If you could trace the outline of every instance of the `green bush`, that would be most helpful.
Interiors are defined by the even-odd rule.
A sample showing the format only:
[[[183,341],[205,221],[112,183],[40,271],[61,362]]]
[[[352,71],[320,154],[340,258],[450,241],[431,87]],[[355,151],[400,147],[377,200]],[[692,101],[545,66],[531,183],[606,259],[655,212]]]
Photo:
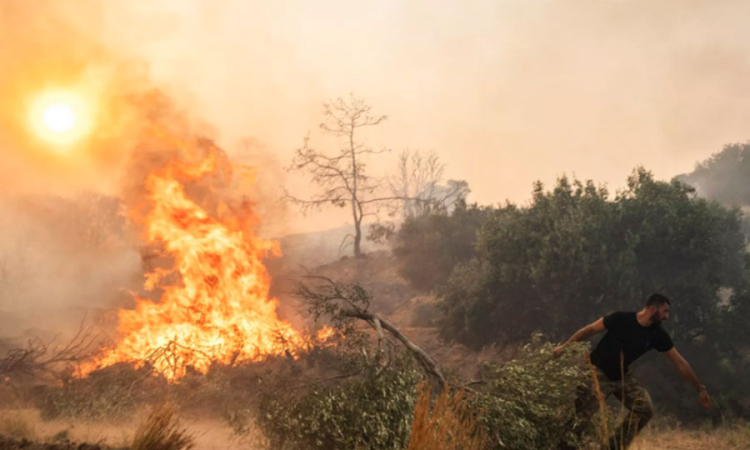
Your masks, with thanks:
[[[363,364],[360,368],[361,372],[350,378],[345,378],[331,386],[316,383],[300,389],[291,388],[274,383],[266,387],[257,411],[257,423],[268,439],[271,448],[282,450],[301,450],[320,449],[333,450],[365,449],[394,450],[406,448],[408,441],[416,398],[416,387],[422,376],[407,356],[398,356],[386,369],[378,369],[375,365]]]
[[[496,210],[484,223],[479,234],[477,259],[457,266],[442,292],[443,336],[478,348],[493,342],[518,342],[539,329],[555,341],[566,338],[581,326],[613,311],[640,308],[651,293],[660,291],[675,300],[672,310],[674,318],[668,325],[676,342],[687,342],[698,338],[714,327],[718,311],[717,291],[722,287],[735,287],[741,279],[745,239],[741,230],[739,213],[695,196],[691,187],[681,183],[656,181],[649,172],[639,168],[628,180],[628,188],[611,200],[605,188],[561,178],[552,191],[545,191],[541,183],[536,186],[531,205],[522,207],[508,205]]]
[[[583,354],[588,348],[587,344],[573,344],[560,358],[552,358],[552,344],[540,344],[540,336],[536,335],[531,342],[521,347],[516,358],[504,364],[485,363],[481,370],[482,378],[486,384],[477,395],[469,397],[469,404],[480,414],[480,418],[489,439],[495,449],[533,450],[558,449],[563,443],[576,448],[584,436],[577,436],[573,431],[577,422],[574,405],[577,385],[586,382],[589,371]]]
[[[393,248],[394,254],[398,257],[399,273],[414,287],[423,291],[432,291],[444,283],[457,263],[467,261],[476,256],[477,233],[491,208],[482,208],[475,205],[468,206],[460,201],[452,213],[436,212],[408,218],[397,232]]]

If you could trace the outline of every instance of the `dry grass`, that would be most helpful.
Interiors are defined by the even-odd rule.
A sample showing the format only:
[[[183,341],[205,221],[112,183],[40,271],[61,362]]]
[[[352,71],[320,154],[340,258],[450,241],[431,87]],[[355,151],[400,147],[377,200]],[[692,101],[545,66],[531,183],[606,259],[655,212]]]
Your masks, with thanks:
[[[37,422],[36,418],[32,412],[27,410],[17,410],[15,414],[3,414],[0,418],[0,434],[17,439],[26,439],[33,440],[37,438]]]
[[[685,430],[675,429],[655,431],[646,429],[644,433],[635,440],[630,450],[745,450],[750,449],[750,425],[739,423],[732,425],[727,425],[720,428],[709,430]]]
[[[64,419],[42,420],[37,409],[0,409],[0,435],[11,436],[12,434],[19,439],[25,438],[35,442],[50,442],[59,439],[68,439],[73,442],[95,443],[116,448],[127,448],[132,444],[134,435],[139,425],[137,418],[148,414],[148,410],[139,412],[131,416],[131,420],[126,420],[119,423]],[[194,450],[268,450],[268,446],[263,444],[262,435],[254,427],[248,436],[235,437],[232,430],[221,418],[201,418],[196,420],[185,421],[183,425],[195,435]]]
[[[617,448],[624,448],[625,433],[630,433],[637,425],[635,418],[635,414],[631,411],[627,411],[624,400],[620,402],[620,417],[613,417],[606,403],[606,398],[601,390],[597,373],[597,369],[592,363],[587,353],[586,358],[590,371],[590,376],[592,380],[592,388],[596,396],[599,408],[599,422],[596,431],[601,448],[609,450],[611,448],[610,443],[610,439],[615,437],[610,435],[610,426],[615,426],[614,422],[618,420],[623,420],[628,426],[619,427],[620,433],[619,440],[616,444]],[[621,352],[620,359],[621,380],[625,378],[624,365],[624,356]],[[621,398],[625,399],[625,386],[622,384]],[[637,434],[633,439],[637,439]]]
[[[590,371],[590,375],[592,380],[593,390],[596,396],[600,411],[600,420],[598,425],[596,428],[598,438],[602,444],[607,445],[609,437],[609,410],[606,403],[606,400],[600,388],[598,377],[596,371],[596,367],[591,362],[587,353],[587,361]]]
[[[750,424],[743,422],[738,422],[709,430],[682,430],[678,428],[657,429],[647,428],[634,439],[629,449],[636,450],[750,450]],[[600,388],[595,366],[589,360],[588,364],[590,368],[593,388],[598,400],[600,411],[600,421],[597,427],[597,437],[602,448],[609,448],[607,439],[609,426],[614,418],[610,416],[610,412]],[[620,416],[625,415],[629,427],[634,425],[632,412],[627,412],[622,402]],[[620,374],[624,377],[624,373]]]
[[[116,447],[127,447],[131,442],[135,427],[126,423],[120,425],[58,420],[50,421],[41,421],[38,411],[27,409],[0,410],[0,433],[8,436],[13,432],[27,434],[26,438],[35,441],[49,441],[58,433],[67,430],[67,437],[74,442],[104,443]],[[629,450],[750,450],[750,424],[740,423],[702,430],[689,430],[676,428],[672,422],[661,425],[648,426],[634,441]],[[184,423],[196,436],[194,450],[268,450],[269,447],[244,437],[240,439],[233,436],[231,428],[219,420],[203,419]],[[455,450],[459,447],[422,446],[409,448],[421,450],[428,448]],[[427,410],[421,409],[431,419],[429,404]],[[413,445],[420,444],[415,441]]]
[[[194,439],[181,424],[175,410],[171,405],[164,404],[154,408],[148,417],[139,427],[136,432],[131,445],[131,450],[186,450],[194,447]]]
[[[431,408],[431,396],[429,384],[424,383],[419,386],[419,397],[415,410],[408,450],[480,450],[486,447],[483,432],[474,416],[467,411],[464,402],[464,393],[463,389],[450,393],[447,387],[435,401],[434,408]]]

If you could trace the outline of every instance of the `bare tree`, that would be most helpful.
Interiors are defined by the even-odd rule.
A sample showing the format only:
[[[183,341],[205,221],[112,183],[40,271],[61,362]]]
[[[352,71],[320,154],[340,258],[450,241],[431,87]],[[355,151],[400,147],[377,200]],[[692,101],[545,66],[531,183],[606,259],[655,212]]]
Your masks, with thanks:
[[[385,202],[397,200],[394,196],[377,196],[384,184],[366,174],[366,161],[368,156],[385,152],[368,146],[358,135],[362,129],[379,125],[388,117],[384,115],[374,115],[371,111],[371,107],[361,100],[352,96],[347,100],[339,98],[324,105],[324,122],[320,124],[320,130],[335,137],[339,140],[339,151],[329,155],[310,146],[309,137],[305,138],[303,146],[296,150],[290,170],[299,170],[308,172],[312,177],[313,182],[322,188],[322,192],[307,198],[298,198],[287,193],[287,198],[300,205],[304,211],[330,204],[339,207],[350,206],[354,225],[354,234],[346,236],[353,239],[354,257],[361,257],[362,224],[365,217],[376,215],[377,205]]]
[[[396,174],[390,177],[388,181],[390,190],[394,197],[402,197],[401,208],[403,218],[419,215],[435,209],[447,210],[458,201],[464,199],[470,191],[466,181],[448,180],[446,184],[442,185],[445,164],[439,161],[438,155],[434,151],[424,154],[418,151],[405,150],[400,155]]]

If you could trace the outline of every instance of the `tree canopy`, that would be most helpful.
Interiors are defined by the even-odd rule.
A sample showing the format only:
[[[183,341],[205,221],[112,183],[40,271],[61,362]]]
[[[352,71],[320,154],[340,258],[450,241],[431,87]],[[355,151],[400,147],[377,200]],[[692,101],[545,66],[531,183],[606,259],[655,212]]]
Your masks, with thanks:
[[[531,205],[523,208],[510,204],[495,210],[484,223],[478,235],[476,259],[457,265],[442,292],[443,332],[445,337],[479,347],[497,341],[515,341],[525,339],[535,330],[540,330],[553,339],[563,339],[582,325],[615,310],[640,308],[649,294],[657,290],[676,300],[673,309],[674,336],[678,340],[694,340],[706,335],[708,325],[719,313],[718,290],[722,287],[735,287],[741,280],[745,238],[741,231],[739,212],[697,197],[691,187],[679,181],[667,182],[656,181],[650,172],[638,168],[628,179],[628,187],[610,200],[606,188],[562,177],[552,191],[545,191],[541,183],[536,184]]]

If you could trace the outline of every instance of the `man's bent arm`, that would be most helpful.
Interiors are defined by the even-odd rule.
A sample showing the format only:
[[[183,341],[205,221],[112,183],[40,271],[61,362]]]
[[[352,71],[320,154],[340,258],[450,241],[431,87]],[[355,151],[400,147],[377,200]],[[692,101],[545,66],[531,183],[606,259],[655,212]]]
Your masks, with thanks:
[[[581,341],[593,336],[606,330],[603,318],[601,318],[596,321],[580,329],[576,332],[564,343],[554,349],[552,353],[556,356],[559,356],[565,348],[571,343]]]

